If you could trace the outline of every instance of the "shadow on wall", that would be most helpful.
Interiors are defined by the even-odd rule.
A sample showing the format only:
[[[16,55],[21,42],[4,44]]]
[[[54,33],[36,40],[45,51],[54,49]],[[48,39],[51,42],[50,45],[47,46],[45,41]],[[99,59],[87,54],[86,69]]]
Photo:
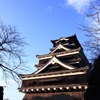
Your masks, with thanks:
[[[56,95],[58,94],[48,97],[44,97],[38,96],[32,98],[31,100],[83,100],[78,98],[79,97],[73,97],[68,95],[62,94]],[[23,100],[27,100],[29,99],[25,99]]]
[[[49,97],[36,97],[31,100],[81,100],[75,97],[69,96],[70,95],[58,94],[60,95],[56,95]]]

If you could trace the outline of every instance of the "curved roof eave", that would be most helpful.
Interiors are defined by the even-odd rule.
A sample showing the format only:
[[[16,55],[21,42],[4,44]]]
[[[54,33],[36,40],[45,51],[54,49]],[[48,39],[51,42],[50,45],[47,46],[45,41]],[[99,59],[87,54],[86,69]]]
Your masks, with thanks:
[[[67,69],[75,69],[73,66],[67,65],[58,60],[55,56],[53,57],[52,57],[46,65],[40,69],[35,72],[34,74],[37,74],[46,68],[48,65],[57,63],[61,65],[63,67]]]

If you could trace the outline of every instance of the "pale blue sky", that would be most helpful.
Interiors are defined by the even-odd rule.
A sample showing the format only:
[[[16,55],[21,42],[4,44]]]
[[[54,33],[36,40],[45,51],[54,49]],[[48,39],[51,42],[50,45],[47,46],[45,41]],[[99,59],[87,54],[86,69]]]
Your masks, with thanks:
[[[38,55],[49,53],[49,50],[52,46],[51,40],[57,39],[61,37],[66,37],[72,35],[76,33],[77,36],[81,44],[82,43],[85,41],[85,37],[83,32],[79,30],[77,24],[80,24],[84,22],[85,21],[87,21],[84,15],[80,10],[80,9],[85,10],[87,9],[85,9],[88,5],[89,0],[46,0],[0,0],[0,20],[1,20],[6,24],[13,25],[17,26],[18,31],[21,33],[22,33],[22,37],[25,37],[25,41],[30,45],[25,47],[25,52],[28,56],[26,58],[27,62],[28,61],[27,65],[31,70],[31,72],[35,71],[34,64],[36,64],[38,63],[38,59],[36,58],[36,54],[40,54]],[[18,87],[14,82],[10,81],[11,83],[11,85],[6,88],[5,89],[5,98],[9,98],[11,100],[22,100],[23,95],[22,97],[21,93],[17,90]]]

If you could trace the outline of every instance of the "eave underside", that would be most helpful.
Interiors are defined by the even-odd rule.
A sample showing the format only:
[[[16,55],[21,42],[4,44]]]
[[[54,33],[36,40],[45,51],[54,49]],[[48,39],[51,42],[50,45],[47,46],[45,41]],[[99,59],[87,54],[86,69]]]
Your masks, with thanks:
[[[51,58],[53,56],[61,57],[62,56],[70,55],[80,53],[78,52],[82,49],[80,48],[72,50],[71,50],[59,52],[57,53],[52,53],[41,55],[37,55],[37,56],[40,60],[47,59]]]
[[[81,68],[80,68],[69,70],[64,71],[52,72],[48,73],[50,72],[46,73],[35,74],[25,75],[21,75],[22,80],[27,80],[34,79],[38,79],[41,78],[39,79],[44,78],[49,78],[53,76],[54,77],[65,76],[74,75],[78,75],[78,73],[81,74],[85,74],[88,69],[88,66],[85,67]]]
[[[19,91],[25,93],[43,93],[47,92],[45,93],[52,92],[61,92],[74,91],[82,91],[86,90],[88,85],[87,86],[87,82],[86,84],[78,84],[64,85],[58,85],[54,86],[56,85],[52,86],[45,86],[37,87],[39,86],[35,87],[29,87],[23,88],[19,88]]]

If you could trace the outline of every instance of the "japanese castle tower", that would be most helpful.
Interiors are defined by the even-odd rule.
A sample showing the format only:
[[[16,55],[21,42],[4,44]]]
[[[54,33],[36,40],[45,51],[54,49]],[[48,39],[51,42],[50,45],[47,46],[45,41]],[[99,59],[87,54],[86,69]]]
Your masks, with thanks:
[[[39,55],[35,56],[39,59],[39,63],[36,65],[34,66],[38,69],[34,73],[30,74],[21,75],[22,83],[22,85],[20,89],[19,87],[19,91],[25,93],[23,100],[83,100],[84,96],[84,93],[87,88],[87,71],[89,67],[89,63],[86,57],[83,52],[83,49],[80,44],[75,34],[74,36],[65,37],[55,40],[51,40],[53,46],[50,50],[50,53],[42,55]]]

